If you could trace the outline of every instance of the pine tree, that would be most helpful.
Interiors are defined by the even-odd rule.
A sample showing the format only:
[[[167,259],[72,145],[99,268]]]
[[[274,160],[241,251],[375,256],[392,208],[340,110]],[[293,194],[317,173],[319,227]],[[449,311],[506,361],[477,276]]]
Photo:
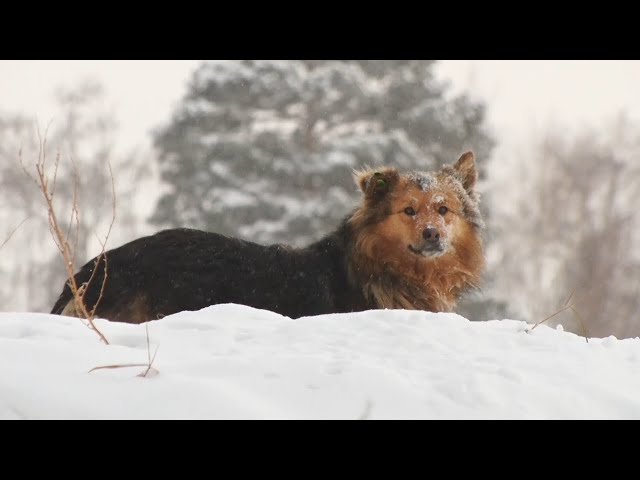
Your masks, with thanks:
[[[185,96],[168,124],[156,133],[154,141],[159,157],[161,176],[168,188],[159,200],[151,220],[155,225],[196,227],[263,243],[280,242],[301,245],[318,238],[335,227],[354,205],[358,197],[352,174],[353,168],[389,164],[404,169],[426,170],[454,161],[464,149],[474,149],[480,164],[489,156],[493,143],[484,128],[485,105],[472,102],[466,95],[447,99],[447,87],[435,79],[433,61],[261,61],[222,61],[205,63],[194,73]]]

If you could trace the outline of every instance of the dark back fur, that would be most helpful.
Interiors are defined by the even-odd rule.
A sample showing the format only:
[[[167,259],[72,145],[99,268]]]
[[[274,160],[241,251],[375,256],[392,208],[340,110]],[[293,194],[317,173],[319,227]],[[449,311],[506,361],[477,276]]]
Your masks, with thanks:
[[[367,305],[361,292],[351,287],[347,279],[348,226],[344,223],[338,230],[304,249],[296,249],[282,245],[266,246],[213,233],[190,229],[171,229],[146,237],[140,238],[107,252],[107,278],[103,295],[96,310],[97,317],[136,323],[159,318],[184,310],[196,310],[218,303],[236,303],[273,311],[294,318],[304,316],[366,309]],[[104,262],[101,258],[98,269],[85,294],[85,303],[90,310],[98,300],[104,277]],[[73,297],[68,283],[51,311],[60,315]],[[82,266],[76,277],[79,285],[89,280],[95,267],[95,259]]]

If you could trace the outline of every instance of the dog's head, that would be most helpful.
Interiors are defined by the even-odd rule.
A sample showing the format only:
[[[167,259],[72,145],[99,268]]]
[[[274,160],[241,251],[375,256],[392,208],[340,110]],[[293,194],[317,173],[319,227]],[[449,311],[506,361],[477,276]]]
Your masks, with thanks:
[[[481,246],[479,236],[483,223],[479,208],[479,197],[476,191],[477,173],[473,152],[466,152],[452,165],[446,165],[436,172],[413,172],[401,174],[394,168],[369,169],[355,173],[355,179],[364,196],[362,205],[353,216],[351,222],[355,227],[368,232],[361,238],[362,246],[370,253],[370,257],[386,263],[397,264],[413,263],[417,260],[428,262],[451,256],[464,263],[467,258],[476,257]]]

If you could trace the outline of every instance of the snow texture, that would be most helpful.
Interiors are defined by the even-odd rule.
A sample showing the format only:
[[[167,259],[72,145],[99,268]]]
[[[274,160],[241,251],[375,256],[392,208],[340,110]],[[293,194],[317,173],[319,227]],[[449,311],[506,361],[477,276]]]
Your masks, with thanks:
[[[414,172],[409,175],[410,180],[418,184],[422,191],[427,192],[429,191],[437,185],[437,180],[435,176],[431,173],[419,172]]]
[[[236,305],[217,305],[195,312],[183,312],[148,324],[152,351],[159,346],[154,364],[157,374],[146,378],[137,376],[145,367],[88,371],[95,366],[147,362],[146,326],[97,321],[98,326],[112,343],[107,347],[78,319],[33,313],[0,313],[0,419],[506,419],[640,419],[640,339],[586,339],[543,325],[527,333],[531,326],[517,320],[470,321],[458,315],[396,310],[320,316],[293,320],[273,313]]]

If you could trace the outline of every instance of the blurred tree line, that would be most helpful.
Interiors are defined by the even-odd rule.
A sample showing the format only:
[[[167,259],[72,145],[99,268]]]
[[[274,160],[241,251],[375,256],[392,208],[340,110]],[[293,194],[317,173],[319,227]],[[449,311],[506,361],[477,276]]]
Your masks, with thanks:
[[[467,96],[445,99],[446,88],[435,79],[432,61],[269,61],[207,62],[194,74],[185,97],[168,124],[158,131],[154,138],[163,180],[169,188],[160,199],[152,219],[159,226],[191,225],[260,242],[283,242],[302,245],[333,229],[356,201],[358,195],[352,177],[352,170],[363,165],[395,164],[401,168],[427,170],[456,159],[464,148],[474,148],[479,159],[488,159],[493,143],[484,128],[485,105],[472,102]]]
[[[516,161],[504,162],[502,180],[493,180],[487,193],[488,206],[492,211],[492,268],[495,281],[491,293],[492,297],[507,302],[519,317],[538,321],[559,310],[570,296],[577,312],[565,311],[558,315],[552,323],[561,323],[570,330],[583,334],[578,320],[581,316],[589,335],[597,337],[612,335],[622,338],[640,335],[640,217],[635,201],[640,195],[640,130],[625,114],[604,121],[601,128],[586,128],[570,135],[567,129],[549,127],[532,137],[529,145],[523,145],[523,153]]]

